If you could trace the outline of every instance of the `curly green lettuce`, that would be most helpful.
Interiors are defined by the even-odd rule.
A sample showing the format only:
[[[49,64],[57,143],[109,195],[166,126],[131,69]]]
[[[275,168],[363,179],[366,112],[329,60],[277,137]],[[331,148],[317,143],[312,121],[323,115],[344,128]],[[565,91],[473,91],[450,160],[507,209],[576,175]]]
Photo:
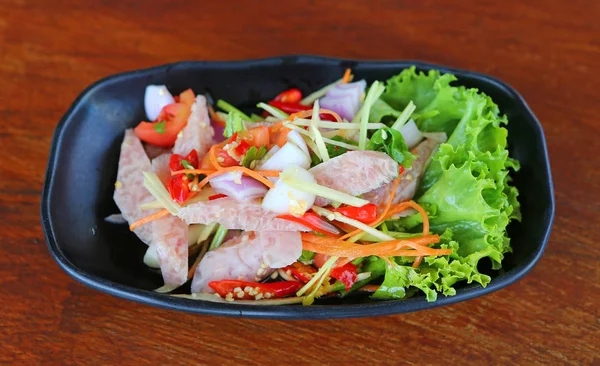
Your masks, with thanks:
[[[456,78],[450,74],[442,74],[434,70],[427,73],[418,72],[412,67],[388,80],[381,100],[396,111],[403,110],[411,100],[417,106],[412,117],[421,131],[432,132],[445,132],[449,137],[447,142],[441,145],[434,155],[417,192],[416,201],[428,211],[432,232],[442,235],[442,240],[437,247],[454,249],[450,256],[426,257],[418,268],[412,268],[412,258],[398,258],[387,267],[384,281],[379,291],[373,295],[377,298],[402,298],[409,288],[417,288],[425,294],[428,301],[435,301],[438,293],[450,296],[455,294],[454,284],[459,281],[474,282],[486,286],[491,278],[476,269],[483,258],[489,258],[494,269],[499,269],[505,254],[511,251],[510,240],[506,233],[507,226],[512,219],[520,220],[520,207],[517,200],[518,192],[511,184],[509,170],[519,170],[519,162],[509,157],[507,149],[507,131],[503,126],[508,122],[506,117],[500,115],[498,106],[486,95],[477,90],[450,85]],[[416,232],[422,228],[422,220],[418,214],[387,223],[388,228]]]

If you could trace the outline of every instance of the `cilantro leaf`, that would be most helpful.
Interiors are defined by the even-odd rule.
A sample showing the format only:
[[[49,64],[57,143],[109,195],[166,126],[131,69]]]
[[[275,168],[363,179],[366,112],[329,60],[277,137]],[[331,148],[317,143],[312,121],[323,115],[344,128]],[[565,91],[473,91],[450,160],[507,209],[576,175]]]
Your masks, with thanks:
[[[162,120],[163,121],[158,122],[153,125],[153,129],[158,133],[160,134],[164,134],[166,132],[166,128],[165,127],[166,121]]]

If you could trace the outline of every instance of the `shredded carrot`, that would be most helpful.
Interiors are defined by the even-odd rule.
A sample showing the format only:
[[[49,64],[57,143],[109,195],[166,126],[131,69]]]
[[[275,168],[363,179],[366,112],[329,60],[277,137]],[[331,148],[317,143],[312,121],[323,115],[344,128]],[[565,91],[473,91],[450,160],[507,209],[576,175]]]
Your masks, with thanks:
[[[208,153],[209,155],[210,162],[216,170],[220,170],[224,168],[219,164],[215,155],[215,149],[217,146],[218,145],[213,145],[210,149]]]
[[[184,170],[173,171],[170,175],[185,174],[201,174],[210,175],[221,170],[199,169],[186,169]],[[251,170],[255,173],[264,177],[278,177],[282,171],[263,170]],[[223,168],[221,169],[238,168],[243,168],[240,166],[231,167]]]
[[[332,256],[351,258],[363,257],[372,255],[383,256],[404,256],[443,255],[452,253],[451,249],[436,249],[427,247],[427,245],[439,242],[439,235],[429,235],[423,237],[399,240],[394,240],[370,244],[357,244],[333,238],[317,236],[313,234],[302,233],[303,245],[303,249]]]
[[[270,188],[274,188],[274,184],[256,171],[240,166],[235,166],[231,167],[223,168],[220,170],[218,170],[206,176],[198,185],[198,189],[200,189],[206,185],[209,181],[211,179],[222,174],[229,172],[236,171],[240,171],[244,174],[253,178],[257,180],[265,185]]]
[[[351,78],[351,69],[349,68],[347,68],[344,74],[341,82],[345,84],[350,82]]]
[[[307,110],[294,113],[290,114],[290,116],[285,119],[291,121],[297,118],[302,118],[311,117],[313,113],[313,109],[309,109],[311,110]],[[322,114],[327,114],[331,115],[335,118],[337,122],[342,122],[342,118],[336,112],[326,109],[319,109],[319,113]]]
[[[162,209],[162,210],[136,221],[129,226],[130,230],[132,231],[137,228],[143,225],[160,218],[166,216],[170,214],[168,210],[164,209]]]
[[[423,256],[419,256],[417,257],[416,257],[414,262],[413,263],[412,267],[415,268],[419,267],[419,266],[421,263],[424,257]]]
[[[379,285],[375,285],[369,284],[370,285],[366,285],[360,288],[360,290],[365,291],[372,292],[376,292],[379,288],[380,287]]]
[[[182,169],[184,170],[172,171],[171,170],[171,175],[186,174],[203,174],[205,175],[213,173],[217,171],[218,170],[212,169]]]

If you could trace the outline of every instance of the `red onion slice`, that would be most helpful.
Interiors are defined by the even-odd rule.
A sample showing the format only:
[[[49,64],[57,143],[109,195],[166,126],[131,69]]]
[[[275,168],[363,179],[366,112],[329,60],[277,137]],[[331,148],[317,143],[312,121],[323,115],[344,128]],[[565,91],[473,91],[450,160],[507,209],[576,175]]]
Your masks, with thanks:
[[[247,201],[255,198],[264,196],[269,189],[261,183],[250,177],[242,176],[240,172],[230,172],[214,178],[210,180],[210,185],[216,193],[224,194],[238,201]]]

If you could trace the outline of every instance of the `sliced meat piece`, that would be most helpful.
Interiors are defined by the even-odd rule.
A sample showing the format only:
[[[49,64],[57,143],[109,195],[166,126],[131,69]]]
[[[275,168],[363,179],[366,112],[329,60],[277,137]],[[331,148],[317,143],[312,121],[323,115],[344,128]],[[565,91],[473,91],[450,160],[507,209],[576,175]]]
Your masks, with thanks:
[[[350,151],[314,167],[309,170],[312,173],[319,184],[354,196],[359,195],[377,188],[393,180],[398,174],[398,164],[385,153],[372,151]],[[330,203],[330,201],[318,196],[315,205],[320,206],[324,206]]]
[[[195,103],[191,106],[191,113],[186,125],[179,135],[173,148],[173,153],[179,154],[185,156],[193,149],[197,150],[199,158],[201,160],[210,147],[212,143],[214,132],[208,113],[206,97],[197,94]]]
[[[418,144],[411,152],[419,157],[417,157],[410,168],[404,171],[394,197],[393,204],[409,200],[413,198],[422,177],[434,153],[440,144],[440,141],[435,139],[427,139]],[[391,188],[393,183],[389,183],[385,185],[364,194],[363,198],[379,206],[383,205],[388,201]]]
[[[143,146],[146,153],[149,159],[155,159],[155,158],[164,154],[168,154],[172,153],[170,148],[166,148],[155,146],[144,142]]]
[[[151,163],[152,167],[152,172],[154,172],[166,187],[168,179],[171,175],[171,173],[169,165],[171,154],[163,154],[153,159]]]
[[[216,222],[229,229],[238,229],[248,231],[309,231],[310,229],[297,223],[277,218],[277,214],[263,209],[258,201],[251,201],[243,202],[230,198],[221,198],[219,199],[195,203],[180,209],[178,216],[184,220],[187,224],[207,224]]]
[[[122,215],[130,224],[140,219],[153,213],[153,211],[147,210],[143,211],[139,209],[140,205],[154,200],[153,196],[143,187],[143,171],[151,171],[151,163],[145,152],[139,139],[131,129],[127,129],[121,147],[117,177],[113,198],[120,210]],[[149,245],[152,241],[152,230],[150,225],[142,225],[134,230],[134,233],[145,243]]]
[[[166,216],[152,222],[153,244],[156,249],[161,271],[165,285],[172,286],[177,286],[181,285],[187,281],[188,265],[188,225],[182,220],[175,216]]]
[[[196,269],[191,288],[192,293],[204,292],[215,293],[208,285],[210,281],[229,280],[260,281],[272,273],[274,269],[281,268],[294,262],[299,258],[302,252],[302,241],[300,232],[272,231],[263,231],[261,232],[247,232],[226,242],[220,247],[206,254]]]

